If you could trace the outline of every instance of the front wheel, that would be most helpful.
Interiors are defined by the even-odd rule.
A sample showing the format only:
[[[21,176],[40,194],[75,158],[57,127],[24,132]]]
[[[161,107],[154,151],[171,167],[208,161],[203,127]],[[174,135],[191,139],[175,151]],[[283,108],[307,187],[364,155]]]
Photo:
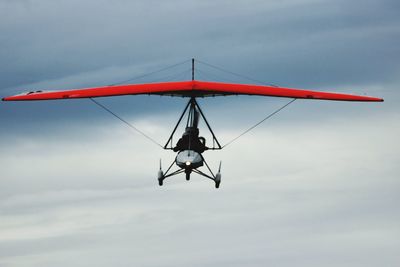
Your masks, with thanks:
[[[189,181],[190,179],[190,174],[188,171],[186,174],[186,180]]]

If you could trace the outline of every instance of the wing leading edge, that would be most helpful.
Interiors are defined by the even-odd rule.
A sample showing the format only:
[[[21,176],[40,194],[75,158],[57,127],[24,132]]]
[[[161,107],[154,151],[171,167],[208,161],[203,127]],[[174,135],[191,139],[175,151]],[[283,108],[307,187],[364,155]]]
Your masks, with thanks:
[[[100,87],[47,92],[43,91],[32,92],[3,98],[2,101],[21,101],[44,100],[66,99],[87,98],[103,97],[127,95],[149,94],[160,95],[188,97],[204,97],[226,95],[253,95],[277,97],[281,97],[305,99],[332,100],[343,101],[355,101],[382,102],[383,98],[346,94],[297,89],[260,85],[238,84],[214,82],[196,81],[167,82],[142,84],[137,84],[110,86]]]

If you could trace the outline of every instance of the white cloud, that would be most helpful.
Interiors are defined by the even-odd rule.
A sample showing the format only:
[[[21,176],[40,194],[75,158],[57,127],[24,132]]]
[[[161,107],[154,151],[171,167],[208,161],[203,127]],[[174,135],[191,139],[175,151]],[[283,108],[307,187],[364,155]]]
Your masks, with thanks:
[[[121,127],[98,131],[88,128],[91,138],[66,135],[50,142],[44,137],[11,144],[2,144],[2,194],[0,222],[0,247],[8,247],[2,254],[2,262],[11,266],[24,266],[24,262],[36,262],[42,266],[58,263],[83,265],[86,260],[101,266],[126,263],[152,266],[161,265],[179,266],[194,262],[202,266],[245,264],[251,266],[259,266],[267,264],[292,265],[300,258],[300,265],[341,265],[351,262],[352,266],[374,266],[382,257],[376,250],[384,250],[386,263],[394,263],[398,260],[395,251],[399,237],[397,203],[399,148],[395,141],[400,132],[397,122],[398,116],[380,112],[370,117],[356,115],[324,121],[306,121],[302,124],[280,123],[259,128],[222,152],[206,152],[206,158],[215,170],[219,159],[223,160],[223,180],[220,190],[215,190],[209,181],[196,176],[189,182],[178,176],[166,181],[161,189],[156,182],[157,160],[160,154],[165,161],[173,159],[174,154],[162,152],[139,136],[133,136]],[[146,121],[138,123],[150,131],[154,128],[154,138],[162,139],[170,127],[167,123],[155,125]],[[234,136],[231,130],[219,134],[223,136]],[[21,254],[11,248],[23,249]],[[34,249],[35,243],[42,244]]]

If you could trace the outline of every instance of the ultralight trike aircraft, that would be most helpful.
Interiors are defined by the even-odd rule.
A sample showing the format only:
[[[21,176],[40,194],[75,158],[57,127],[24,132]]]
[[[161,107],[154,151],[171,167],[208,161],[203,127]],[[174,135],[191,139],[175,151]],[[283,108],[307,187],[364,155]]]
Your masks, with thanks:
[[[192,79],[188,81],[167,82],[136,84],[113,85],[101,87],[78,89],[59,91],[33,91],[13,96],[3,98],[3,101],[21,101],[67,99],[88,98],[124,122],[131,125],[92,98],[99,97],[108,97],[113,96],[145,94],[154,95],[187,97],[189,100],[182,113],[167,142],[162,148],[171,150],[177,153],[175,159],[164,173],[162,170],[160,161],[160,169],[158,173],[158,182],[161,187],[165,179],[183,172],[186,174],[186,180],[190,180],[190,176],[192,172],[196,173],[212,180],[215,182],[215,187],[219,188],[221,181],[221,162],[217,174],[213,173],[203,156],[203,152],[207,150],[219,150],[223,148],[214,133],[196,99],[199,97],[209,97],[235,95],[251,95],[292,98],[293,100],[268,116],[268,118],[275,114],[297,99],[307,99],[349,101],[380,102],[384,99],[374,97],[336,93],[286,88],[274,86],[215,82],[195,80],[194,58],[192,61]],[[203,119],[212,136],[212,147],[207,146],[205,138],[200,136],[198,125],[200,119]],[[182,136],[175,145],[173,143],[173,137],[178,127],[184,118],[187,118],[185,130]],[[205,165],[209,171],[208,175],[198,168]],[[177,171],[170,171],[175,163],[178,167]]]

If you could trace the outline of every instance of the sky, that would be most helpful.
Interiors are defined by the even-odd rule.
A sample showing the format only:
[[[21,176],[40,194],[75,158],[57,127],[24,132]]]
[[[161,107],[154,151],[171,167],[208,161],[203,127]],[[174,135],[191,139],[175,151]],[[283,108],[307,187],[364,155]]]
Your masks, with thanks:
[[[252,266],[400,266],[399,182],[400,91],[400,3],[392,0],[336,1],[321,0],[241,1],[195,1],[59,0],[0,0],[0,98],[32,90],[56,90],[107,85],[129,80],[134,83],[190,79],[190,58],[196,58],[196,79],[273,85],[383,97],[386,102],[374,103],[298,100],[272,118],[221,151],[205,152],[204,156],[214,171],[222,160],[222,185],[217,191],[210,180],[194,175],[189,183],[183,175],[166,180],[163,187],[158,187],[157,178],[160,157],[165,169],[176,156],[169,151],[164,151],[86,99],[30,102],[0,102],[0,267],[51,266]],[[289,99],[243,96],[198,99],[220,141],[224,144],[286,103]],[[155,96],[122,96],[97,100],[159,142],[165,142],[186,103],[187,99]],[[175,67],[143,77],[138,77],[178,63],[183,63]],[[242,75],[232,75],[202,62]],[[200,131],[210,140],[203,124]]]

